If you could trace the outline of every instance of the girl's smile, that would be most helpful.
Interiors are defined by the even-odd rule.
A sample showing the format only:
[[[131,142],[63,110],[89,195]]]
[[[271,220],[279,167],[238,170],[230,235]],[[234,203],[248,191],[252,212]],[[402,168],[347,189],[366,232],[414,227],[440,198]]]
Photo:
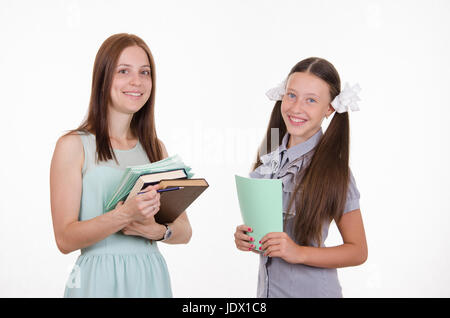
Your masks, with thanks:
[[[290,121],[291,125],[296,126],[303,126],[307,121],[307,119],[303,117],[299,116],[298,116],[287,114],[288,117]]]

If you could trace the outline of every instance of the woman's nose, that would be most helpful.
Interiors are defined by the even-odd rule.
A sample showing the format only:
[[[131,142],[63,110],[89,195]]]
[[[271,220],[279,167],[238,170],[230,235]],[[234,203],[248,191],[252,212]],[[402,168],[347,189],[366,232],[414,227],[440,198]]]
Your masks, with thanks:
[[[140,79],[138,74],[134,75],[133,75],[130,80],[130,85],[136,86],[140,86],[142,82],[141,83],[141,79]]]

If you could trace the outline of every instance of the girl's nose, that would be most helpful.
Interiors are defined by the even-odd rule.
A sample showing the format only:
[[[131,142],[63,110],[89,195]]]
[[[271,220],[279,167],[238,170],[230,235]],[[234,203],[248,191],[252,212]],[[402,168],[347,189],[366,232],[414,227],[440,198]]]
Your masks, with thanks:
[[[297,101],[297,102],[293,104],[292,109],[293,110],[295,110],[297,112],[303,112],[304,108],[304,102],[300,100]]]

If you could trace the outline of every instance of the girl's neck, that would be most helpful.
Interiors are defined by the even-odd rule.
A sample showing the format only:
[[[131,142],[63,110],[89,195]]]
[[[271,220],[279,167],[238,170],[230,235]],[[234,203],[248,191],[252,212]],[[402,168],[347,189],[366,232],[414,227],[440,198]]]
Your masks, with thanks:
[[[289,139],[287,144],[286,147],[288,149],[297,145],[305,142],[317,133],[321,128],[319,126],[319,129],[318,129],[310,135],[308,136],[295,136],[291,134],[289,134]]]

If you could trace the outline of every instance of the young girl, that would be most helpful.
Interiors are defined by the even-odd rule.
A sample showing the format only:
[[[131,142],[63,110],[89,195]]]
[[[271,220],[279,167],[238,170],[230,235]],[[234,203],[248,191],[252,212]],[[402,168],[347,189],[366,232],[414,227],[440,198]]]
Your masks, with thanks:
[[[257,161],[249,176],[253,178],[276,178],[282,180],[284,233],[267,233],[261,240],[260,262],[257,293],[258,297],[343,297],[338,279],[336,268],[359,265],[365,262],[367,255],[367,247],[359,203],[359,192],[349,166],[349,129],[348,106],[357,111],[355,91],[348,87],[341,92],[341,85],[339,76],[333,65],[324,59],[312,57],[297,63],[291,70],[286,81],[279,88],[268,92],[268,96],[277,101],[272,112],[266,136],[258,153]],[[253,250],[254,246],[251,236],[247,235],[252,230],[245,225],[236,227],[235,238],[236,247],[243,251]],[[343,245],[331,247],[324,246],[330,222],[334,219],[343,239]],[[321,126],[323,119],[328,117],[336,111],[324,135]],[[266,144],[272,152],[263,156]],[[278,138],[272,136],[272,132],[278,133]],[[276,146],[270,143],[276,139]]]
[[[170,244],[188,243],[191,236],[191,227],[185,212],[171,224],[157,224],[153,216],[159,211],[158,186],[146,188],[145,193],[135,197],[127,203],[119,202],[115,209],[107,212],[104,207],[106,201],[114,191],[126,167],[130,165],[139,165],[157,161],[168,156],[164,144],[157,138],[154,119],[155,81],[155,67],[152,55],[147,45],[138,36],[127,34],[117,34],[108,38],[99,49],[94,64],[92,87],[88,116],[79,127],[58,139],[52,159],[50,175],[51,205],[54,230],[57,245],[60,251],[65,254],[81,249],[81,254],[66,285],[64,297],[172,297],[170,280],[166,263],[155,242],[160,241]]]

